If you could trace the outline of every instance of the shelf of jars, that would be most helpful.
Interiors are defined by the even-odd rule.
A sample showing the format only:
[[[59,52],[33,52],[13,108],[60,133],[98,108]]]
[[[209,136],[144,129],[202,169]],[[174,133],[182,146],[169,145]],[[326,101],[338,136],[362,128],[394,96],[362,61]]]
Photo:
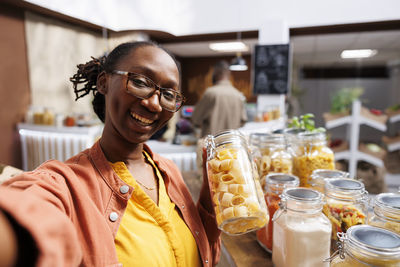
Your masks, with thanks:
[[[368,151],[363,145],[359,145],[359,141],[360,125],[365,125],[374,128],[383,132],[387,130],[386,123],[388,116],[384,114],[374,114],[366,108],[361,106],[361,101],[357,100],[352,103],[352,112],[347,114],[334,115],[328,113],[324,113],[325,125],[328,130],[343,125],[347,125],[351,128],[349,128],[347,140],[349,145],[347,150],[342,150],[335,153],[335,159],[338,160],[344,159],[349,161],[349,172],[352,177],[356,175],[357,162],[362,160],[382,168],[384,165],[382,157]]]

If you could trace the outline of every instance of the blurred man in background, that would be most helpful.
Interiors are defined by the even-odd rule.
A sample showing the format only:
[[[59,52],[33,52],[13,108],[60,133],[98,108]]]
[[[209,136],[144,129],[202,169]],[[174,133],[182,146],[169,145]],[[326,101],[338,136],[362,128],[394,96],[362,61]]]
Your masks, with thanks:
[[[225,61],[218,61],[214,67],[212,78],[213,80],[213,86],[207,88],[203,96],[196,105],[191,119],[195,127],[201,128],[200,138],[210,134],[214,135],[223,130],[230,129],[236,129],[242,126],[246,122],[247,118],[245,106],[245,96],[230,83],[230,75],[229,64]]]

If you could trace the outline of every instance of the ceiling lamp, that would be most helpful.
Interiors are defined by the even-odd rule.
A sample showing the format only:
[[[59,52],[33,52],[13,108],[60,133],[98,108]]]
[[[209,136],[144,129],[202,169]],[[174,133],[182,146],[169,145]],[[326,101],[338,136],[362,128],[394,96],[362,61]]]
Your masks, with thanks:
[[[347,59],[352,58],[366,58],[371,57],[377,54],[377,50],[369,49],[360,49],[358,50],[343,50],[341,54],[341,58]]]
[[[248,47],[242,42],[240,41],[236,41],[232,42],[227,42],[211,43],[209,44],[209,48],[212,50],[220,52],[241,52],[248,51]]]
[[[248,67],[245,60],[241,55],[239,52],[236,57],[231,61],[231,64],[229,68],[232,71],[245,71],[249,68]]]

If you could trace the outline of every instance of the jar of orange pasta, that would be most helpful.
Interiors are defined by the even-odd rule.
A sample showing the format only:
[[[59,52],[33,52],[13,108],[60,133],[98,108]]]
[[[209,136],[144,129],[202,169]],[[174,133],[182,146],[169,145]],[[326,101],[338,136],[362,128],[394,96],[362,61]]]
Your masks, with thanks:
[[[206,137],[205,143],[207,150],[207,172],[213,204],[215,209],[217,223],[219,228],[226,233],[232,235],[239,235],[265,226],[269,219],[269,216],[255,165],[253,163],[252,157],[245,137],[239,132],[235,130],[229,130],[220,133],[214,136],[210,135]]]
[[[272,217],[273,217],[275,212],[279,209],[280,196],[285,188],[299,187],[299,180],[296,176],[288,174],[282,173],[271,173],[265,177],[265,186],[263,186],[264,195],[268,210],[269,211],[270,219],[267,226],[264,227],[259,230],[257,230],[256,235],[258,243],[267,251],[271,253],[272,251],[273,227]]]
[[[300,186],[311,187],[310,181],[312,172],[317,169],[326,169],[331,170],[335,169],[334,156],[333,152],[327,145],[326,138],[326,134],[323,132],[304,132],[297,134],[295,141],[291,145],[293,155],[293,174],[299,177],[300,181]]]

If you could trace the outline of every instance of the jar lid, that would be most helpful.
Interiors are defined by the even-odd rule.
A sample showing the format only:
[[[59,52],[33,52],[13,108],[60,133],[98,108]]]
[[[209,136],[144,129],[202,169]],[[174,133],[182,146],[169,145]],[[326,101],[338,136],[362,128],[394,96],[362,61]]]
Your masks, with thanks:
[[[296,135],[300,133],[305,132],[305,130],[304,129],[296,128],[287,128],[285,129],[284,129],[281,131],[285,134]]]
[[[266,176],[266,183],[269,185],[289,185],[298,186],[299,184],[299,178],[296,176],[284,173],[271,173]]]
[[[381,193],[376,196],[374,202],[375,206],[382,208],[386,211],[391,212],[395,214],[399,214],[400,212],[400,194],[398,193]]]
[[[322,194],[319,192],[315,190],[306,188],[289,188],[284,190],[282,199],[283,198],[284,198],[302,201],[312,202],[321,201],[322,199]]]
[[[400,255],[400,235],[388,230],[381,228],[373,226],[367,225],[356,225],[349,228],[346,233],[347,239],[351,246],[355,246],[361,249],[371,250],[375,252],[379,252],[383,253],[387,255]]]
[[[306,132],[301,132],[297,134],[298,138],[302,140],[308,141],[315,140],[326,140],[326,133],[324,132],[316,132],[318,131],[313,132],[309,131],[304,131]]]
[[[313,171],[311,177],[314,178],[320,177],[321,178],[347,178],[349,175],[349,173],[347,172],[336,170],[321,169],[317,169]]]
[[[364,190],[365,188],[364,184],[362,182],[348,178],[334,178],[332,179],[327,179],[325,185],[325,189],[331,189],[343,191],[347,191],[347,192]]]

